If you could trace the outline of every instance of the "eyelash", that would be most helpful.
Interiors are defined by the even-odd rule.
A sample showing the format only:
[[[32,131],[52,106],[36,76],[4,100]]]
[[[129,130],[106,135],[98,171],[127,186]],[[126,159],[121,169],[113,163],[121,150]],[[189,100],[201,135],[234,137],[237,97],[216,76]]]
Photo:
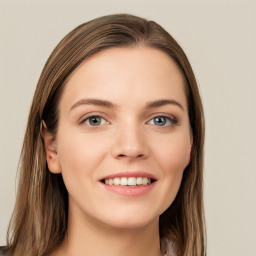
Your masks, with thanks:
[[[87,116],[79,123],[84,124],[85,124],[91,127],[97,128],[98,127],[109,123],[105,118],[100,115],[94,114],[90,114],[92,115]],[[167,125],[159,125],[160,128],[161,127],[167,127],[175,125],[178,125],[178,121],[173,115],[167,114],[163,114],[159,113],[161,114],[156,115],[153,117],[148,121],[147,120],[146,125],[147,123],[148,125],[151,120],[152,122],[156,118],[163,118],[169,122],[169,124]],[[90,118],[100,118],[101,122],[103,120],[106,122],[103,124],[101,124],[94,126],[85,122],[90,122]],[[159,126],[155,124],[150,124],[151,125]]]
[[[151,120],[153,123],[155,118],[164,118],[166,122],[166,119],[168,123],[169,121],[169,124],[167,125],[160,125],[158,126],[161,127],[167,127],[175,125],[178,125],[178,121],[177,120],[173,115],[167,114],[159,114],[150,119],[147,123],[149,123]],[[155,123],[151,125],[155,125],[157,126],[159,125],[157,125]]]
[[[86,124],[87,121],[89,122],[90,120],[90,118],[100,118],[101,120],[105,120],[107,124],[108,123],[109,125],[109,122],[99,114],[92,114],[90,115],[89,115],[84,118],[83,119],[81,122],[81,124]],[[87,124],[89,127],[93,127],[95,128],[101,126],[102,124],[95,126],[88,124]]]

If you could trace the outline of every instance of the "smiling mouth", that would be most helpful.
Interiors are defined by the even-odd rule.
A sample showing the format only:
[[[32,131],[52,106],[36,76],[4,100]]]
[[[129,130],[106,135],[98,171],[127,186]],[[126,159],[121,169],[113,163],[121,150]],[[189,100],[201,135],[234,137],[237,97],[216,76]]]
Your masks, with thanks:
[[[146,186],[156,181],[156,180],[150,178],[144,177],[116,177],[114,178],[104,179],[100,181],[103,183],[110,186],[127,186],[125,187],[132,186]]]

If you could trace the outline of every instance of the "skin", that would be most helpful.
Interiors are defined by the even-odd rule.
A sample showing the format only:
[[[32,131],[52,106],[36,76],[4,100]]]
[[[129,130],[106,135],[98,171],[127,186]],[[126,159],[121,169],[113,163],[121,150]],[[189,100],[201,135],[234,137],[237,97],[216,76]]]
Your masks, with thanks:
[[[190,160],[190,154],[192,143],[186,98],[184,91],[185,82],[182,74],[172,59],[161,51],[143,46],[133,48],[116,48],[105,50],[91,57],[79,66],[72,74],[67,82],[59,105],[60,115],[59,124],[56,136],[50,134],[45,125],[44,134],[45,146],[49,170],[54,173],[62,173],[69,196],[69,215],[67,236],[61,245],[52,255],[114,256],[161,255],[160,248],[158,219],[160,215],[171,205],[178,191],[182,178],[183,172]],[[134,197],[121,195],[108,191],[102,186],[100,179],[114,173],[140,171],[147,172],[155,176],[157,180],[152,188],[148,193]],[[107,101],[114,105],[111,107],[76,103],[82,99],[95,99]],[[150,102],[158,101],[163,99],[174,100],[179,104],[166,104],[150,108],[146,107]],[[96,126],[91,126],[87,114],[103,117]],[[166,116],[164,125],[155,122],[157,116]]]

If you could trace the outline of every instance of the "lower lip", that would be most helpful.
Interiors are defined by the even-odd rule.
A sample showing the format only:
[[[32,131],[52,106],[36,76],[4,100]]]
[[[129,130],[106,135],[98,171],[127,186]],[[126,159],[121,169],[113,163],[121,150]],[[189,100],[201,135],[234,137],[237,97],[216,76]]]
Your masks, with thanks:
[[[114,193],[125,196],[140,196],[148,193],[152,190],[155,185],[156,181],[152,183],[147,185],[133,186],[127,186],[113,185],[109,185],[102,183],[101,183],[105,189]]]

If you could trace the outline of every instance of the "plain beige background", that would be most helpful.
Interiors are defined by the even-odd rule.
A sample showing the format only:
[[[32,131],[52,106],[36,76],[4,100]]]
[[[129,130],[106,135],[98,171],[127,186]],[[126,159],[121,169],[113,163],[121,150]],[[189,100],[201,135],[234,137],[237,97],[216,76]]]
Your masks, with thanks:
[[[190,60],[199,84],[205,109],[206,123],[205,176],[205,204],[208,239],[208,256],[256,256],[256,169],[255,165],[256,157],[256,77],[256,1],[237,0],[186,0],[131,0],[127,1],[115,0],[86,0],[82,1],[54,0],[35,1],[29,0],[6,1],[0,0],[0,6],[0,146],[0,244],[5,244],[5,234],[14,203],[16,171],[29,109],[36,84],[44,64],[53,49],[60,39],[79,24],[102,15],[117,13],[129,13],[155,20],[174,36],[186,52]]]

